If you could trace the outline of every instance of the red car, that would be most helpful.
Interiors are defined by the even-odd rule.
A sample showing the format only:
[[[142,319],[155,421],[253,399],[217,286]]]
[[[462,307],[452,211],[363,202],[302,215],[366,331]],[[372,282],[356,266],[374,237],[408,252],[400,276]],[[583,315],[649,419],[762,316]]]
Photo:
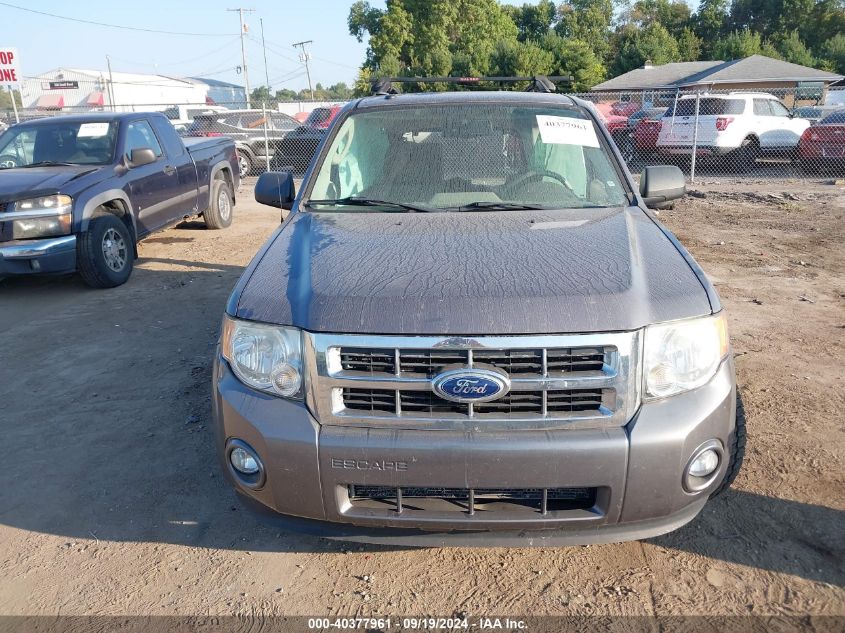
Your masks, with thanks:
[[[833,169],[839,172],[845,172],[845,109],[840,109],[829,114],[818,123],[806,129],[800,139],[798,147],[799,156],[802,168],[811,173],[823,169]]]
[[[662,124],[662,118],[666,111],[666,108],[652,108],[643,114],[639,119],[633,130],[634,146],[635,150],[638,155],[645,156],[656,153],[657,149],[657,142]]]

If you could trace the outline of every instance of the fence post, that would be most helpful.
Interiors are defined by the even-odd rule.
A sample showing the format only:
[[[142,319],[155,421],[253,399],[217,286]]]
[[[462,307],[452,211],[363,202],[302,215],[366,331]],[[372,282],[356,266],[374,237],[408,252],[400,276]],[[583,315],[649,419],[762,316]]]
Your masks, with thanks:
[[[695,171],[697,155],[698,122],[700,99],[700,92],[696,91],[696,95],[693,141],[691,160],[690,179],[691,184],[695,182]]]
[[[269,141],[268,137],[267,116],[266,101],[262,103],[262,108],[264,124],[264,135],[265,149],[266,171],[269,172],[270,170],[270,163],[271,159],[269,153]]]
[[[15,94],[11,86],[7,86],[12,103],[15,119],[16,124],[20,123],[18,111],[16,103]]]

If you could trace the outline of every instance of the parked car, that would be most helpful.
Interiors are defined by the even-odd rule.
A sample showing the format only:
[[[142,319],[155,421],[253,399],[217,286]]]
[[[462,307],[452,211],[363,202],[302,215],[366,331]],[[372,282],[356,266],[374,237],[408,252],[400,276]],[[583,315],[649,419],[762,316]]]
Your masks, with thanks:
[[[809,173],[816,173],[820,171],[833,171],[840,174],[845,172],[845,108],[841,108],[830,113],[818,123],[805,130],[800,140],[799,147],[799,153],[802,169]]]
[[[733,169],[743,171],[751,168],[759,157],[766,155],[794,156],[802,133],[810,125],[808,120],[793,117],[788,110],[775,96],[765,93],[732,92],[724,95],[705,94],[698,97],[698,122],[695,121],[697,99],[695,95],[684,95],[664,115],[657,143],[658,149],[664,155],[691,156],[694,141],[700,157],[721,157],[725,165]]]
[[[213,424],[221,465],[242,500],[278,524],[343,539],[399,544],[554,545],[642,539],[676,529],[696,517],[709,498],[727,489],[742,463],[745,429],[722,306],[714,288],[686,250],[646,207],[667,205],[684,194],[684,177],[676,166],[645,167],[638,188],[620,162],[592,104],[560,94],[496,92],[432,93],[368,97],[351,103],[337,116],[298,194],[290,172],[263,173],[255,187],[256,201],[292,211],[250,264],[229,298],[213,370]]]
[[[78,272],[89,286],[103,288],[125,283],[132,272],[137,242],[152,233],[190,217],[201,216],[209,228],[218,229],[230,226],[239,178],[234,143],[228,138],[183,141],[161,113],[99,113],[90,115],[60,116],[17,124],[0,136],[0,276]]]
[[[666,112],[667,108],[654,108],[647,110],[641,112],[645,112],[637,121],[632,134],[633,138],[634,152],[635,156],[642,158],[653,156],[657,151],[657,143],[662,123],[662,119]]]
[[[292,117],[279,112],[267,112],[265,117],[263,110],[231,110],[224,113],[197,116],[185,132],[186,136],[208,137],[223,136],[234,139],[238,153],[241,178],[251,174],[263,166],[266,167],[268,156],[272,157],[281,141],[291,132],[299,128],[300,124]]]
[[[197,116],[202,115],[210,115],[228,112],[227,108],[221,106],[209,105],[180,105],[171,106],[162,112],[170,121],[176,131],[180,134],[184,134]]]
[[[308,167],[314,154],[325,136],[326,131],[340,110],[341,106],[315,108],[310,114],[301,127],[289,134],[278,143],[276,152],[271,163],[271,169],[276,170],[289,169],[298,174],[304,174]]]
[[[648,108],[636,111],[624,120],[624,127],[619,123],[608,127],[627,164],[630,163],[642,155],[648,153],[636,145],[636,136],[635,131],[641,120],[651,118],[651,119],[660,118],[667,108]]]
[[[818,122],[828,114],[842,108],[842,106],[835,106],[817,105],[815,106],[807,106],[796,108],[793,112],[793,116],[799,118],[806,120],[813,124]]]

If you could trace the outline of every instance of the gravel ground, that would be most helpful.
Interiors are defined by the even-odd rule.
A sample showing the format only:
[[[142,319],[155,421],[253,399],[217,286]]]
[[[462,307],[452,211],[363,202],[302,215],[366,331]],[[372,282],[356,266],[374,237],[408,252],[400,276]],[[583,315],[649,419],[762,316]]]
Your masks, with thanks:
[[[843,360],[845,325],[845,187],[832,184],[703,181],[687,199],[659,215],[690,249],[717,285],[729,313],[739,383],[745,396],[749,431],[747,462],[732,491],[710,504],[698,519],[675,533],[643,542],[553,549],[445,549],[399,550],[353,547],[265,527],[241,509],[217,469],[209,424],[210,360],[227,295],[248,261],[278,223],[278,212],[251,202],[251,182],[241,192],[234,225],[226,231],[206,231],[201,223],[186,223],[144,241],[133,277],[123,288],[89,291],[76,276],[0,281],[0,329],[2,337],[0,430],[4,439],[0,495],[0,614],[247,616],[260,620],[276,615],[670,615],[700,614],[794,616],[845,615],[845,450]],[[821,620],[807,617],[788,621],[806,631],[825,630]]]

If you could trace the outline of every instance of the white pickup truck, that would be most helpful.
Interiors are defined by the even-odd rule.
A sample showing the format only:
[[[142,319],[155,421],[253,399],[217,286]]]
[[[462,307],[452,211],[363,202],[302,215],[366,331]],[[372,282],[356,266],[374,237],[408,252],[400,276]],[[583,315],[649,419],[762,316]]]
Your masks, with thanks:
[[[780,101],[772,94],[732,92],[725,94],[684,95],[671,104],[663,118],[657,143],[658,151],[664,155],[691,156],[694,145],[697,157],[719,156],[733,169],[743,171],[750,169],[758,157],[765,155],[793,156],[796,152],[801,135],[810,124],[807,120],[794,117]]]

